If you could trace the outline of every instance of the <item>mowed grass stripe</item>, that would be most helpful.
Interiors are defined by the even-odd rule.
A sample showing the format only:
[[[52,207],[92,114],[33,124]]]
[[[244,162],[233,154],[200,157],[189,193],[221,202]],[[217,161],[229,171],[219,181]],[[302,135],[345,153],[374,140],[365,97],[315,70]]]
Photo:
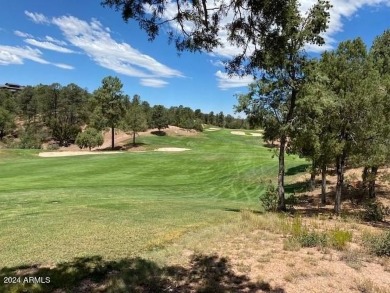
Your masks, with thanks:
[[[238,216],[234,211],[244,208],[258,209],[258,197],[264,191],[267,181],[277,177],[277,158],[272,158],[272,151],[262,146],[262,140],[257,137],[232,135],[229,130],[213,131],[194,137],[142,137],[138,140],[151,150],[160,147],[184,147],[192,150],[179,153],[165,153],[150,151],[143,153],[130,153],[107,155],[52,158],[37,157],[38,152],[29,150],[0,150],[0,267],[14,265],[65,261],[77,256],[99,255],[111,259],[133,256],[152,249],[157,249],[176,240],[184,234],[204,227],[221,223]],[[303,160],[293,157],[287,157],[287,168],[306,164]]]

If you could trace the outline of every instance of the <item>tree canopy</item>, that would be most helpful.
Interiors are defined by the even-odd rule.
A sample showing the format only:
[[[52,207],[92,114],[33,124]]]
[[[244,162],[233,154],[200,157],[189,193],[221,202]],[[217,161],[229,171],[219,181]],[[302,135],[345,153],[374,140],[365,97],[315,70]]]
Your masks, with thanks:
[[[107,76],[102,81],[102,85],[94,92],[94,96],[96,100],[98,106],[95,113],[95,119],[102,121],[104,121],[105,127],[111,127],[111,148],[114,149],[115,128],[118,126],[121,120],[125,113],[125,97],[122,92],[123,85],[118,77]],[[100,120],[103,118],[105,120]]]
[[[228,44],[239,48],[239,53],[228,62],[228,72],[242,74],[255,73],[262,68],[268,71],[277,68],[295,65],[297,60],[284,58],[307,44],[323,44],[324,40],[320,33],[326,30],[329,17],[329,1],[318,0],[304,17],[299,12],[299,1],[283,0],[269,0],[253,1],[249,0],[237,1],[216,1],[198,0],[194,1],[182,0],[171,1],[167,0],[102,0],[102,5],[114,8],[121,11],[124,21],[134,20],[138,22],[141,29],[145,30],[151,40],[155,39],[162,29],[168,33],[169,40],[174,43],[178,51],[202,51],[211,52],[217,48]]]

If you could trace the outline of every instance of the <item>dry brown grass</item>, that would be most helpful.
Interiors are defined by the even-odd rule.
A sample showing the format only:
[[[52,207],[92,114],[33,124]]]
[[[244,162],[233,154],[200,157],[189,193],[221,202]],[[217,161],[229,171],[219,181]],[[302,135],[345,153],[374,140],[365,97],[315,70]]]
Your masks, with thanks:
[[[237,274],[245,275],[253,282],[260,280],[270,286],[268,292],[280,288],[287,292],[386,292],[383,288],[390,288],[389,260],[382,258],[373,258],[362,248],[361,237],[354,236],[351,243],[342,250],[338,250],[331,246],[327,247],[321,247],[285,249],[286,241],[291,233],[293,218],[276,214],[259,214],[244,210],[235,220],[216,227],[205,229],[196,233],[184,235],[181,239],[172,246],[148,256],[154,259],[158,258],[166,264],[181,264],[186,262],[192,253],[215,254],[227,258]],[[367,227],[365,223],[357,223],[337,219],[301,218],[302,224],[320,232],[335,229],[351,230],[355,235],[361,235],[356,231],[361,231],[366,228],[370,230],[378,228]],[[360,280],[357,284],[354,280]]]

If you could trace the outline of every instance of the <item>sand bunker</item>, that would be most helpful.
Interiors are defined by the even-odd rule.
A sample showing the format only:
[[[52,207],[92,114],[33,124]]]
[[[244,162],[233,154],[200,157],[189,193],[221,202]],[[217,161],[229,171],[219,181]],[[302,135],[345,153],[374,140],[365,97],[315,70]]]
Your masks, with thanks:
[[[177,148],[173,147],[169,147],[167,148],[163,148],[155,149],[155,151],[170,152],[177,152],[190,150],[191,149],[183,148]]]
[[[39,156],[42,157],[61,157],[70,156],[89,155],[98,155],[115,154],[122,153],[124,152],[114,151],[106,152],[86,151],[64,151],[62,152],[43,152],[39,153]]]
[[[252,136],[260,137],[263,135],[260,133],[251,133]]]
[[[231,131],[231,134],[238,135],[246,135],[245,132],[241,131]]]
[[[220,128],[210,127],[212,128],[205,129],[205,131],[216,131],[220,130]]]

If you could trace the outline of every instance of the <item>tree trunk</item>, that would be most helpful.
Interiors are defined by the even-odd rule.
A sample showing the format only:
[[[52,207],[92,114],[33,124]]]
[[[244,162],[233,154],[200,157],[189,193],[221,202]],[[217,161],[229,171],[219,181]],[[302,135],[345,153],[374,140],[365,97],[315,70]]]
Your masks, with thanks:
[[[310,176],[310,184],[309,182],[310,191],[313,191],[315,188],[315,179],[316,175],[315,170],[315,162],[313,159],[312,164],[312,166]]]
[[[111,133],[112,131],[111,136],[111,149],[114,150],[114,140],[115,134],[114,130],[115,130],[114,126],[111,127]]]
[[[341,208],[341,201],[342,189],[344,182],[344,173],[345,155],[345,151],[343,151],[343,153],[337,157],[336,164],[337,181],[336,188],[335,203],[334,210],[337,215],[339,215]]]
[[[280,139],[279,160],[278,182],[278,198],[279,196],[278,210],[283,211],[287,210],[286,209],[285,197],[284,186],[285,165],[284,158],[285,154],[286,138],[285,134],[284,136],[283,134]]]
[[[364,167],[362,174],[362,187],[365,188],[367,187],[367,182],[369,167]]]
[[[321,204],[325,205],[326,203],[326,165],[323,165],[321,169],[321,200]]]
[[[133,130],[133,146],[135,146],[136,145],[135,140],[135,136],[136,134]]]
[[[371,169],[370,176],[368,184],[369,188],[368,193],[370,199],[372,199],[376,197],[376,192],[375,187],[376,179],[378,168],[377,166],[372,166]]]

